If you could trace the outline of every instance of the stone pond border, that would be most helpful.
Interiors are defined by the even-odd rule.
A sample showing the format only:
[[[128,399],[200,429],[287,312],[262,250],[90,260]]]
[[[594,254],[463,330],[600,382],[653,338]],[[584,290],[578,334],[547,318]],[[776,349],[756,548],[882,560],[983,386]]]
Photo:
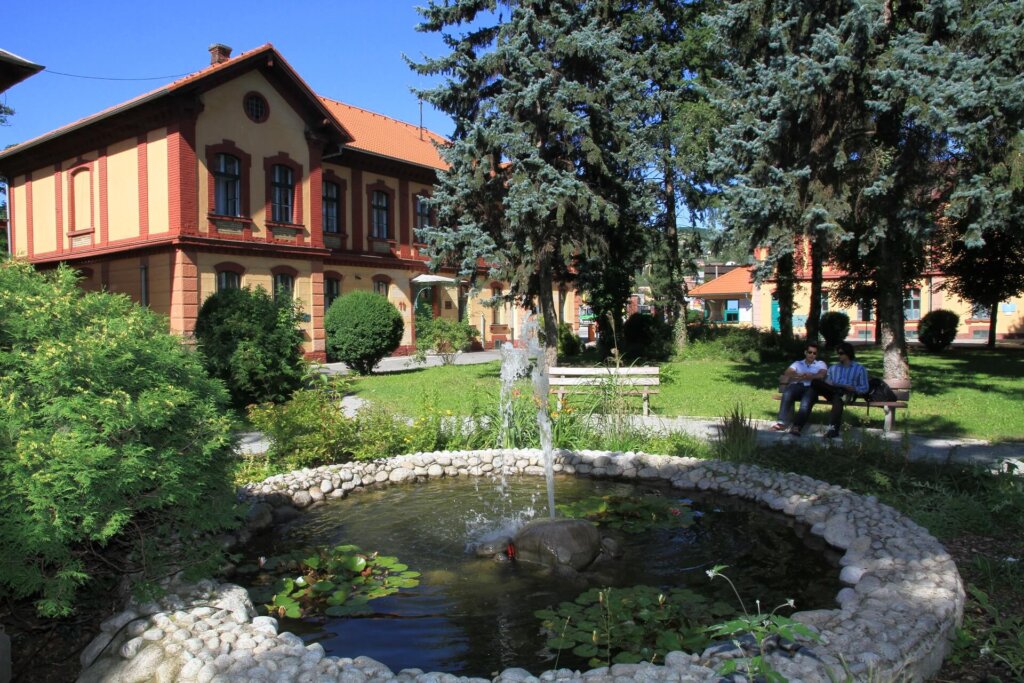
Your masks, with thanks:
[[[922,681],[937,672],[962,617],[965,595],[957,567],[940,543],[923,528],[876,499],[798,474],[776,472],[751,465],[646,454],[597,451],[556,451],[555,471],[571,474],[641,481],[664,481],[679,489],[715,491],[760,503],[810,525],[811,531],[845,552],[840,561],[842,588],[836,598],[838,608],[799,612],[793,616],[820,634],[818,642],[783,646],[766,655],[772,667],[791,681]],[[149,681],[342,681],[346,683],[395,680],[412,683],[486,681],[412,669],[395,672],[368,657],[342,658],[325,655],[320,644],[305,645],[297,635],[279,631],[277,619],[257,616],[246,591],[238,586],[208,580],[189,585],[170,584],[168,594],[156,603],[135,603],[102,624],[100,635],[83,651],[81,683]],[[534,449],[494,449],[413,454],[379,461],[345,463],[280,475],[239,489],[239,499],[250,504],[247,528],[240,538],[301,514],[299,510],[368,486],[408,483],[439,477],[478,476],[501,472],[543,476],[543,453]],[[603,682],[620,681],[719,681],[718,669],[726,659],[745,656],[740,647],[713,646],[701,654],[670,653],[664,664],[619,664],[583,672],[561,669],[542,673],[540,680]],[[505,669],[492,680],[496,683],[538,680],[523,669]]]

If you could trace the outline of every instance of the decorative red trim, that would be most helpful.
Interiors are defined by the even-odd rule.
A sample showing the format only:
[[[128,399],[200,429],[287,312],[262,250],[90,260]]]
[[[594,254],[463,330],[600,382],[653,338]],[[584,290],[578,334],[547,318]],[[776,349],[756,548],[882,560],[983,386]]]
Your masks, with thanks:
[[[293,267],[286,265],[280,265],[272,267],[270,271],[272,275],[277,275],[282,274],[289,275],[294,278],[297,278],[299,275],[299,271]]]
[[[99,149],[98,168],[98,180],[100,196],[99,207],[99,241],[101,246],[106,246],[108,241],[109,220],[108,209],[108,183],[107,160],[107,149],[104,147]]]
[[[139,230],[140,237],[144,239],[148,237],[149,232],[148,171],[148,138],[146,134],[140,134],[137,138],[136,152],[137,150],[138,190]]]
[[[246,270],[245,267],[237,263],[228,261],[220,262],[214,265],[214,271],[218,273],[222,271],[226,271],[235,273],[241,276],[245,274]]]
[[[399,232],[398,239],[401,246],[412,245],[411,232],[410,209],[412,208],[409,203],[409,184],[408,180],[400,177],[399,181],[398,200],[396,208],[400,213],[398,217],[399,225]]]
[[[252,239],[252,229],[250,195],[251,156],[240,148],[231,140],[223,139],[221,143],[206,146],[205,151],[207,182],[207,204],[208,208],[207,227],[210,232],[216,234],[217,226],[213,219],[216,215],[216,184],[213,170],[216,165],[216,158],[219,153],[228,154],[239,159],[240,182],[240,217],[223,216],[224,219],[235,220],[245,223],[242,233],[242,239],[248,240]]]
[[[280,152],[276,155],[264,158],[265,192],[265,202],[266,242],[275,241],[270,226],[275,223],[272,219],[272,189],[273,167],[277,165],[282,165],[291,169],[293,173],[293,200],[292,222],[288,224],[276,223],[299,228],[303,227],[303,167],[289,156],[287,152]],[[302,244],[306,242],[304,229],[298,232],[297,244]]]
[[[396,194],[395,190],[379,179],[378,181],[365,187],[365,192],[367,208],[367,240],[375,240],[388,241],[392,242],[396,241],[395,216],[397,209]],[[378,191],[385,193],[388,197],[388,204],[387,225],[388,235],[386,239],[372,236],[372,216],[373,206],[372,201],[373,193]]]
[[[352,193],[352,219],[353,223],[351,232],[352,236],[352,249],[355,251],[362,251],[364,247],[364,225],[363,194],[360,190],[362,189],[362,172],[357,169],[352,169],[352,180],[353,184]]]
[[[248,118],[255,123],[263,123],[269,118],[270,108],[268,100],[263,94],[256,91],[249,91],[243,96],[242,103],[243,110]],[[250,97],[257,97],[262,100],[263,110],[263,116],[258,118],[253,116],[249,111],[247,104]]]
[[[68,203],[69,207],[68,234],[73,233],[77,230],[86,231],[93,231],[96,227],[94,223],[95,210],[94,201],[95,194],[93,187],[93,162],[89,162],[79,159],[66,173],[68,184]],[[82,229],[78,224],[82,217],[78,216],[75,186],[76,182],[75,176],[86,171],[89,175],[88,217],[88,225]]]
[[[170,319],[172,331],[177,324],[177,330],[182,334],[189,335],[194,331],[198,308],[198,270],[195,251],[191,249],[176,249],[170,253],[172,269],[171,298],[170,305]]]
[[[54,166],[55,206],[55,241],[57,248],[57,253],[64,253],[66,250],[65,246],[66,240],[64,235],[63,222],[63,177],[61,169],[61,163],[57,162]]]
[[[312,140],[308,140],[308,149],[310,164],[310,171],[308,180],[311,202],[311,214],[309,218],[309,234],[311,246],[324,247],[323,232],[322,194],[323,188],[323,172],[321,160],[322,154],[322,145]]]
[[[174,235],[196,233],[198,228],[197,159],[195,148],[196,128],[196,120],[194,116],[187,118],[183,116],[168,126],[168,152],[169,214],[170,232]]]

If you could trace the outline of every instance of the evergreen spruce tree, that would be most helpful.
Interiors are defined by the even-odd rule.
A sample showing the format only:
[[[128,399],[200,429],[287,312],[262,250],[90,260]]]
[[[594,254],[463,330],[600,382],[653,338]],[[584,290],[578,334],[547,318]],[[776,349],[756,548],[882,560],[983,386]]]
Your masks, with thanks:
[[[707,99],[706,84],[719,64],[710,45],[717,39],[710,27],[702,21],[702,16],[718,4],[718,0],[699,0],[683,3],[672,0],[652,0],[643,15],[645,20],[629,30],[637,35],[651,83],[644,114],[644,132],[653,155],[650,171],[656,201],[651,228],[648,264],[654,304],[665,313],[670,325],[686,314],[686,294],[685,276],[696,271],[695,259],[700,255],[702,246],[692,231],[681,234],[677,226],[683,213],[689,223],[702,219],[713,205],[714,195],[708,191],[709,177],[707,166],[712,139],[719,124],[718,112]]]
[[[759,280],[775,274],[783,336],[792,336],[792,289],[796,269],[810,271],[811,291],[807,338],[816,339],[822,294],[823,264],[831,245],[842,236],[842,225],[850,216],[851,180],[865,113],[856,101],[867,47],[864,39],[865,17],[850,10],[854,3],[835,0],[811,4],[795,1],[745,0],[729,3],[709,22],[724,39],[722,56],[727,68],[712,91],[727,123],[720,132],[713,166],[723,182],[727,230],[746,238],[752,251],[766,246],[768,259],[759,265]]]
[[[438,225],[419,232],[434,263],[459,258],[462,273],[475,273],[480,259],[492,266],[492,276],[510,281],[510,295],[520,300],[537,296],[548,342],[555,344],[557,319],[551,287],[558,276],[567,272],[575,259],[627,262],[644,241],[620,238],[638,232],[637,217],[646,215],[647,194],[639,171],[647,155],[637,131],[646,82],[629,36],[621,29],[626,11],[612,0],[518,0],[461,0],[457,2],[432,1],[422,11],[421,31],[442,33],[451,52],[410,65],[419,73],[446,76],[446,82],[419,95],[456,121],[451,143],[440,151],[451,168],[441,173],[433,197]],[[610,254],[612,240],[625,252]]]

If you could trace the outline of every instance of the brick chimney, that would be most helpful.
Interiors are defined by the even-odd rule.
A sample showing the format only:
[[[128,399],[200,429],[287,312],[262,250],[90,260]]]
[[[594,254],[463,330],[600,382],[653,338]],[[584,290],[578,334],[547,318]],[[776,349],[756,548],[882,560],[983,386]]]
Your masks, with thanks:
[[[218,43],[214,43],[208,48],[211,56],[210,61],[210,65],[215,65],[220,64],[229,60],[231,55],[232,48],[226,45]]]

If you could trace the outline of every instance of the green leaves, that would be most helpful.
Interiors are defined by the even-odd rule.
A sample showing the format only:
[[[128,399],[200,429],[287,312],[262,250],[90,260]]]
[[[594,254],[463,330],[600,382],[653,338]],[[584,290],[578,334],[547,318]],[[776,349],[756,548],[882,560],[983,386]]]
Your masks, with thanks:
[[[302,572],[296,579],[284,578],[278,580],[276,591],[266,607],[269,613],[280,617],[297,618],[320,614],[335,617],[355,615],[366,612],[368,602],[419,585],[420,573],[410,570],[395,557],[366,553],[355,545],[340,545],[332,548],[320,547],[315,555],[297,559],[286,556],[271,558],[264,563],[266,571],[293,568]],[[256,578],[257,582],[267,580],[264,575]]]
[[[21,261],[0,262],[0,474],[0,589],[18,598],[37,597],[40,612],[53,617],[74,610],[77,589],[97,577],[139,576],[143,582],[168,574],[170,563],[181,564],[180,550],[167,540],[226,528],[234,522],[233,493],[226,470],[230,426],[221,411],[227,397],[221,384],[207,376],[196,355],[183,347],[180,339],[168,333],[165,320],[123,296],[80,290],[75,273],[65,267],[42,275]],[[221,564],[222,549],[197,543],[191,548],[197,571],[211,571]]]
[[[543,631],[551,636],[545,641],[548,648],[559,650],[570,650],[576,655],[590,658],[590,666],[647,661],[659,662],[670,651],[682,649],[693,650],[705,645],[709,639],[699,624],[733,609],[686,589],[663,589],[647,586],[637,586],[630,588],[592,589],[580,594],[573,602],[563,602],[555,608],[536,611],[535,616],[540,619]]]

